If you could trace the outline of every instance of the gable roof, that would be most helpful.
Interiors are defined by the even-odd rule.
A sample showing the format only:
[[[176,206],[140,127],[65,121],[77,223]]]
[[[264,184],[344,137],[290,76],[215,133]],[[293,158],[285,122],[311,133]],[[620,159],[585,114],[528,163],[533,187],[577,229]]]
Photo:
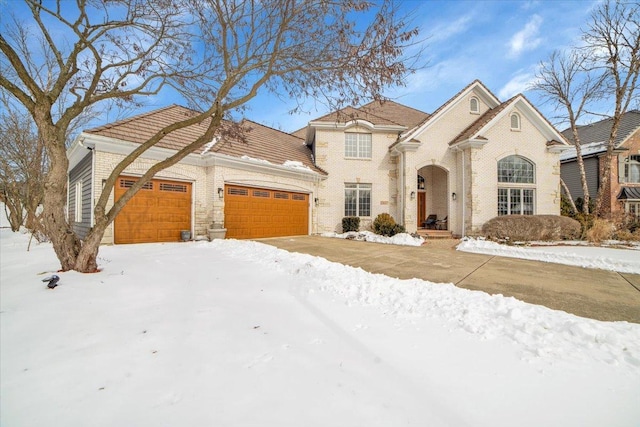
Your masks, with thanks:
[[[414,139],[416,135],[422,132],[427,127],[438,120],[443,114],[459,100],[466,95],[474,90],[478,92],[490,108],[494,108],[500,105],[500,101],[480,80],[476,79],[453,96],[432,113],[432,114],[403,135],[403,140],[406,141]],[[392,147],[399,142],[398,140]]]
[[[578,135],[580,139],[580,145],[602,142],[607,142],[610,134],[613,123],[613,118],[608,118],[586,125],[578,126]],[[616,148],[623,143],[626,139],[640,127],[640,111],[636,110],[632,110],[625,113],[621,118],[618,130],[618,134],[615,141]],[[573,135],[570,127],[561,132],[571,142],[573,142]]]
[[[289,161],[298,162],[316,172],[326,174],[323,170],[315,166],[310,149],[305,145],[303,139],[249,120],[243,120],[240,125],[243,130],[243,141],[239,138],[225,137],[219,142],[209,147],[204,146],[195,151],[196,154],[217,153],[229,156],[241,158],[245,156],[255,159],[267,161],[276,165],[282,165]],[[85,131],[85,133],[141,144],[146,141],[164,127],[198,113],[193,110],[176,105],[166,107]],[[166,135],[157,143],[156,147],[177,150],[192,142],[204,133],[211,119],[207,119],[201,123],[189,126]]]
[[[492,120],[501,112],[514,102],[517,97],[517,95],[502,103],[497,107],[488,110],[472,123],[456,137],[451,142],[450,140],[449,145],[453,145],[459,142],[472,138],[479,132]]]
[[[449,143],[450,146],[471,139],[481,139],[488,140],[480,134],[491,126],[491,122],[499,116],[509,107],[518,104],[521,111],[538,129],[547,139],[547,147],[560,147],[568,145],[566,140],[533,104],[522,94],[518,94],[494,108],[487,111],[471,124]]]

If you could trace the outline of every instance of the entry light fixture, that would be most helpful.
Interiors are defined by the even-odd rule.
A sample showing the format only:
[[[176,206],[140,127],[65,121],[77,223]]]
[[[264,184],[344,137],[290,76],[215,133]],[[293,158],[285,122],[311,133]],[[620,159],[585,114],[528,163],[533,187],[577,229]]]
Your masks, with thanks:
[[[451,195],[453,201],[455,201],[457,198],[457,196],[455,192],[454,191]]]
[[[316,207],[319,206],[319,198],[314,198],[314,203]]]
[[[217,190],[219,198],[222,199],[223,199],[224,195],[224,189],[221,187],[220,186]]]
[[[415,191],[411,191],[410,196],[411,200],[415,199],[416,193]]]

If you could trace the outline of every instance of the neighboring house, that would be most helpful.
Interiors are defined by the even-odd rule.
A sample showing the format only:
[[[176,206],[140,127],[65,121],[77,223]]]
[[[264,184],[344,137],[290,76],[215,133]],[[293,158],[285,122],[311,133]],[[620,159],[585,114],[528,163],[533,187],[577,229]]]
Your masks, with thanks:
[[[640,218],[640,111],[634,110],[623,114],[615,142],[614,154],[612,160],[608,185],[605,189],[602,207],[605,214],[625,212]],[[606,119],[591,124],[577,127],[582,151],[589,194],[592,199],[596,198],[600,184],[601,176],[603,172],[608,139],[611,131],[612,119]],[[561,154],[561,177],[569,189],[571,196],[574,200],[584,197],[576,156],[576,149],[573,147]],[[568,141],[574,140],[570,128],[562,132]]]
[[[291,135],[251,122],[244,142],[222,140],[191,155],[177,165],[160,172],[148,189],[141,190],[119,215],[103,241],[119,243],[146,241],[179,240],[179,230],[189,230],[196,236],[204,235],[211,222],[224,223],[229,237],[246,238],[340,232],[343,216],[360,216],[362,229],[368,227],[379,213],[389,213],[411,233],[422,227],[428,215],[436,215],[442,227],[459,236],[477,233],[485,222],[498,215],[517,214],[560,214],[560,172],[559,153],[568,146],[562,135],[520,94],[502,103],[479,81],[474,81],[430,115],[391,101],[346,108],[311,121],[307,126]],[[174,106],[83,132],[71,148],[69,215],[78,232],[91,225],[92,206],[102,190],[101,183],[118,161],[156,130],[190,111],[181,107]],[[167,138],[126,170],[116,185],[115,198],[154,162],[193,139],[198,132],[195,126]]]

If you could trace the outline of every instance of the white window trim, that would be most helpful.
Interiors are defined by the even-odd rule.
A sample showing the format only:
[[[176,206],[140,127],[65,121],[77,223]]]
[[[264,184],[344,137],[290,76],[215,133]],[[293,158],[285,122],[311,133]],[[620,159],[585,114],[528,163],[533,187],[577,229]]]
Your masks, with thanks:
[[[469,109],[471,114],[480,114],[480,103],[478,98],[476,97],[471,97],[469,101]],[[474,110],[472,106],[472,102],[475,100],[476,102],[476,107],[478,107]]]
[[[74,211],[75,215],[74,218],[74,222],[80,223],[83,220],[82,209],[83,202],[82,197],[83,182],[80,180],[75,183],[75,198]]]
[[[513,131],[520,131],[522,126],[521,121],[521,117],[518,113],[514,112],[512,113],[511,113],[509,117],[510,119],[510,129]],[[516,117],[517,119],[517,127],[514,127],[513,124],[513,117]]]
[[[373,202],[373,185],[370,183],[345,183],[344,188],[345,203],[343,205],[343,212],[345,216],[354,216],[364,218],[370,218],[372,214]],[[356,215],[347,215],[346,208],[346,190],[355,190],[356,194],[355,200],[356,202],[355,211]],[[360,200],[360,192],[365,190],[369,190],[369,215],[361,215]],[[350,185],[356,187],[346,187]]]
[[[357,132],[345,132],[344,147],[344,159],[371,160],[373,156],[373,146],[372,135],[371,133]],[[347,155],[347,135],[356,135],[356,156],[351,156]],[[369,135],[369,156],[365,157],[366,156],[360,156],[361,146],[360,135]]]

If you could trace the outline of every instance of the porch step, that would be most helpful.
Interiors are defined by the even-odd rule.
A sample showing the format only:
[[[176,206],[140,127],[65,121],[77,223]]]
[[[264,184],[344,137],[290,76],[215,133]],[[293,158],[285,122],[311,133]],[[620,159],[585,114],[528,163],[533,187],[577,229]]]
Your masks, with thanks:
[[[420,229],[419,229],[417,231],[418,235],[427,239],[453,239],[453,234],[451,231],[447,230]]]

